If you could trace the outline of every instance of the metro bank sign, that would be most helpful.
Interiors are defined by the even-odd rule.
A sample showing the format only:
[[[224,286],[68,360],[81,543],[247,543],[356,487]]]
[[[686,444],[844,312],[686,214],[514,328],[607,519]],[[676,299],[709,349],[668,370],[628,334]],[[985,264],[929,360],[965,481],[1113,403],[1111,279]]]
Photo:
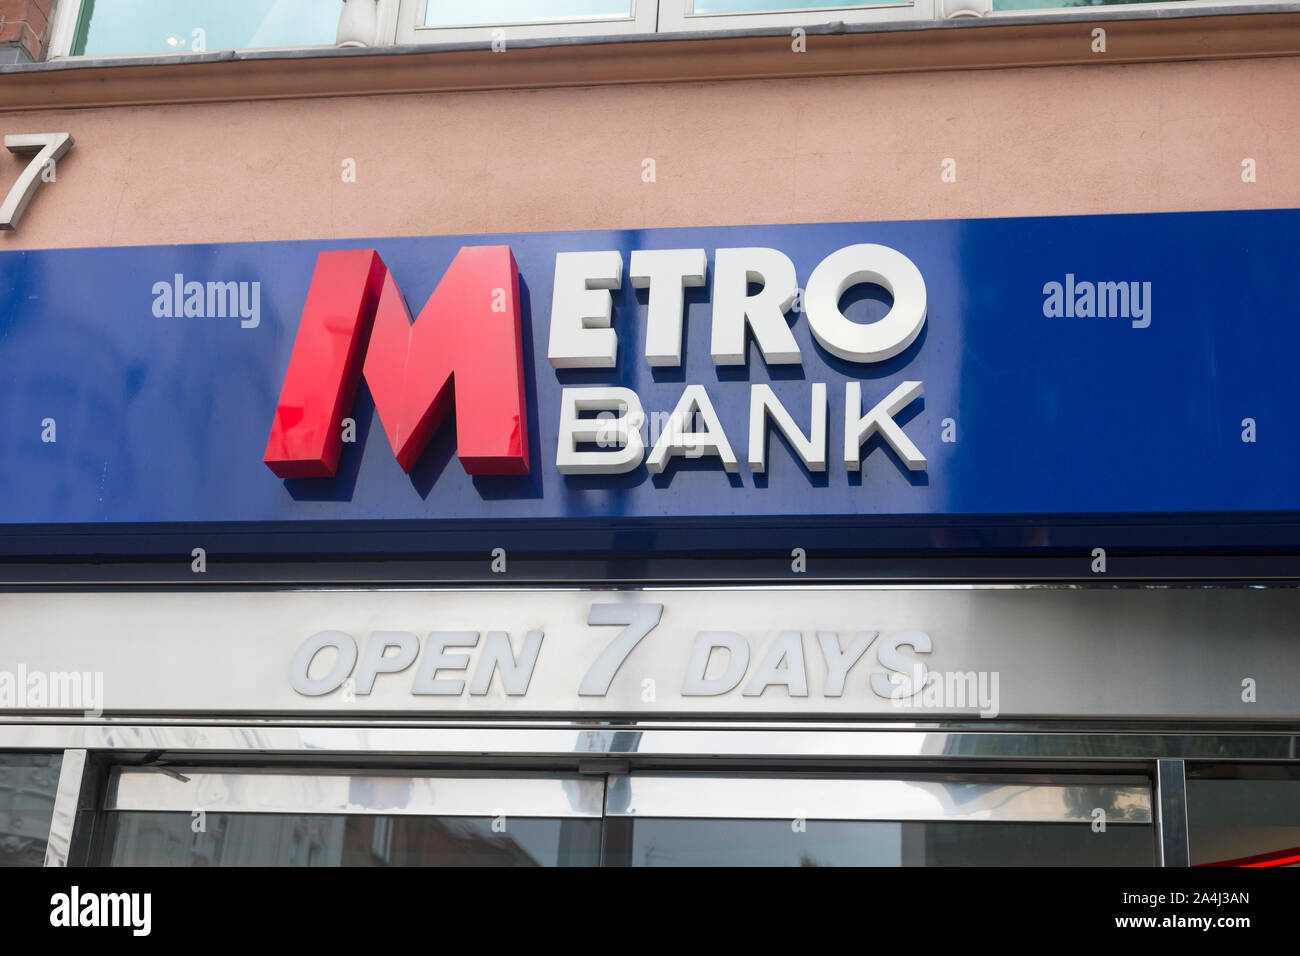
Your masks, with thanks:
[[[333,477],[343,446],[344,422],[363,375],[398,463],[408,473],[451,409],[455,408],[459,459],[470,475],[521,475],[530,471],[519,270],[509,246],[462,247],[414,322],[392,272],[373,248],[319,253],[263,460],[276,475],[287,479]],[[774,247],[718,248],[714,253],[710,353],[714,366],[745,366],[750,338],[769,366],[799,365],[803,358],[786,316],[797,301],[820,348],[846,362],[869,366],[895,357],[917,340],[926,320],[926,284],[916,264],[897,250],[873,242],[841,247],[820,261],[801,290],[793,261]],[[661,474],[676,457],[712,457],[729,473],[740,465],[705,384],[686,384],[676,405],[647,447],[645,410],[635,390],[617,386],[567,387],[562,391],[555,465],[565,475],[620,474],[641,466]],[[625,262],[620,250],[556,253],[547,358],[554,369],[614,368],[617,363],[619,329],[614,321],[612,292],[623,286]],[[709,270],[704,248],[634,250],[627,265],[627,280],[647,293],[644,358],[648,366],[661,369],[682,366],[685,289],[707,285]],[[800,425],[768,384],[750,384],[748,465],[756,474],[765,471],[768,428],[774,424],[810,473],[827,471],[827,384],[814,382],[807,426]],[[860,382],[850,379],[844,386],[843,462],[847,471],[859,470],[863,442],[878,434],[910,471],[926,470],[927,459],[893,417],[923,393],[922,381],[903,381],[863,414]],[[885,317],[867,324],[850,321],[839,308],[846,291],[860,284],[882,286],[893,298]]]
[[[1300,209],[1231,212],[689,227],[0,251],[0,556],[217,552],[270,554],[471,555],[497,546],[535,554],[754,554],[764,550],[1008,550],[1068,543],[1082,554],[1117,540],[1182,549],[1232,542],[1284,547],[1300,537],[1300,429],[1293,364],[1300,347],[1291,276]],[[203,293],[247,289],[239,297],[212,311]]]

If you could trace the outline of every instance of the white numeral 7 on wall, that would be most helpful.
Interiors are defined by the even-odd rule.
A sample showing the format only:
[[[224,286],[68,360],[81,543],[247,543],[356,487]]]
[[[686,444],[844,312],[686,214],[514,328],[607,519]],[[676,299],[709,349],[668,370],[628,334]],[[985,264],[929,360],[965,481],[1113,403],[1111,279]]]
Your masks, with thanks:
[[[640,641],[659,624],[663,611],[663,603],[624,604],[604,603],[590,606],[588,625],[625,625],[623,629],[598,657],[584,677],[578,692],[580,696],[605,696],[617,671]]]
[[[41,173],[51,163],[58,160],[70,150],[74,144],[72,136],[66,132],[52,133],[18,134],[4,136],[4,144],[13,153],[38,151],[34,157],[18,178],[0,206],[0,230],[14,230],[42,181]]]

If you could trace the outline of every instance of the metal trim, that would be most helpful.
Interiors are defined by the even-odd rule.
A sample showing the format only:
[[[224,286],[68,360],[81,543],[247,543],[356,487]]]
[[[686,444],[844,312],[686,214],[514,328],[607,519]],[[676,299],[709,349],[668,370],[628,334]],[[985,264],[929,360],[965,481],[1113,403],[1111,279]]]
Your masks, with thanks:
[[[766,760],[924,760],[941,764],[980,760],[1004,763],[1068,763],[1076,766],[1169,759],[1285,762],[1295,759],[1297,730],[1198,733],[1099,731],[1055,731],[1025,727],[997,732],[956,731],[907,725],[895,729],[815,726],[805,730],[788,724],[773,728],[725,722],[682,727],[593,722],[585,725],[514,721],[507,725],[394,725],[353,721],[349,724],[309,724],[269,721],[181,724],[139,722],[103,723],[0,723],[0,749],[41,751],[79,749],[111,753],[220,754],[302,756],[314,759],[348,755],[380,755],[393,758],[438,756],[476,758],[540,757],[569,759],[617,756],[647,760],[699,759]]]
[[[1300,665],[1286,638],[1300,588],[1096,588],[984,586],[709,588],[587,590],[571,586],[551,589],[360,588],[259,590],[232,604],[227,591],[143,592],[0,592],[0,603],[32,625],[4,629],[13,661],[52,672],[83,669],[116,689],[108,698],[13,699],[0,717],[22,713],[49,723],[84,706],[146,724],[184,715],[206,723],[240,716],[249,723],[271,717],[305,724],[317,714],[343,717],[355,725],[370,718],[443,715],[447,721],[490,716],[599,722],[668,717],[720,720],[866,719],[963,717],[973,725],[978,712],[1008,720],[1066,720],[1151,721],[1300,726],[1300,716],[1286,695],[1264,695],[1257,706],[1242,703],[1227,676],[1246,659],[1272,660],[1276,680]],[[687,648],[702,646],[692,627],[738,628],[770,642],[778,625],[768,610],[780,611],[780,628],[795,628],[806,645],[812,623],[842,631],[865,621],[889,630],[920,625],[949,631],[943,664],[952,678],[981,667],[979,698],[962,694],[919,705],[893,708],[873,673],[866,696],[822,689],[815,648],[811,683],[796,694],[735,693],[707,698],[681,678]],[[303,650],[304,620],[357,633],[364,643],[376,600],[386,601],[384,627],[417,627],[430,610],[444,606],[473,631],[486,622],[507,630],[523,628],[532,617],[571,640],[567,657],[548,651],[530,686],[504,693],[445,691],[435,701],[411,685],[411,674],[359,690],[359,697],[302,687],[301,679],[284,680],[282,665]],[[641,652],[642,677],[652,673],[665,689],[657,704],[638,693],[626,669],[617,694],[588,694],[573,686],[586,661],[596,661],[608,636],[588,626],[587,605],[609,600],[644,600],[680,611]],[[1141,653],[1172,656],[1192,646],[1203,650],[1198,669],[1170,672],[1150,686],[1134,668],[1099,669],[1087,650],[1096,633],[1111,634],[1117,661],[1138,662]],[[1067,693],[1051,685],[1043,652],[1061,653],[1097,678],[1093,685]],[[1051,647],[1028,656],[1016,637],[1048,632]],[[984,710],[986,669],[1010,691]],[[167,632],[170,666],[159,671],[152,644]],[[142,608],[149,610],[148,641],[139,636]],[[229,646],[230,653],[210,658],[210,646]],[[883,656],[858,671],[884,669]],[[289,670],[303,674],[308,653]],[[346,663],[331,687],[336,687],[353,664]],[[1221,639],[1236,630],[1239,643]]]
[[[432,582],[447,587],[493,586],[486,561],[397,557],[383,560],[349,557],[346,562],[315,560],[309,555],[277,561],[233,559],[209,566],[207,583],[195,585],[188,563],[126,556],[105,561],[26,560],[0,563],[0,584],[13,590],[92,590],[110,587],[145,589],[272,588],[367,585],[418,587]],[[510,580],[530,588],[569,587],[576,580],[623,587],[718,586],[733,584],[779,586],[789,580],[789,550],[781,554],[759,550],[745,556],[693,556],[687,561],[673,551],[649,556],[634,554],[609,556],[565,555],[549,558],[521,554],[510,561]],[[1065,549],[1046,554],[1023,551],[977,554],[821,554],[808,582],[844,586],[870,579],[898,586],[930,581],[965,583],[1002,582],[1017,587],[1045,581],[1064,586],[1092,586],[1076,555]],[[1200,553],[1204,543],[1192,541],[1178,554],[1159,551],[1110,553],[1109,584],[1205,587],[1293,584],[1300,576],[1300,557],[1287,551],[1235,553]],[[123,544],[106,533],[66,541],[69,549],[89,550]],[[215,543],[210,555],[221,545],[233,546],[228,532],[214,531],[204,536]],[[1118,532],[1110,525],[1098,525],[1092,536],[1111,540]]]
[[[610,816],[686,818],[852,820],[864,821],[945,821],[1011,823],[1062,823],[1092,825],[1095,808],[1105,809],[1107,824],[1152,824],[1152,800],[1150,787],[1128,783],[1045,783],[836,776],[634,774],[612,780],[608,800]]]
[[[600,817],[604,799],[604,779],[573,774],[521,775],[458,775],[329,773],[251,769],[220,771],[167,768],[165,772],[153,768],[113,768],[104,804],[104,811],[196,812],[291,813],[332,815],[443,816],[491,817],[501,815],[551,818]]]
[[[1159,858],[1161,867],[1186,867],[1190,866],[1185,761],[1181,759],[1162,759],[1157,762],[1157,816],[1159,823]]]
[[[68,865],[77,818],[88,753],[86,749],[66,749],[63,754],[48,838],[44,866],[49,867],[64,867]]]

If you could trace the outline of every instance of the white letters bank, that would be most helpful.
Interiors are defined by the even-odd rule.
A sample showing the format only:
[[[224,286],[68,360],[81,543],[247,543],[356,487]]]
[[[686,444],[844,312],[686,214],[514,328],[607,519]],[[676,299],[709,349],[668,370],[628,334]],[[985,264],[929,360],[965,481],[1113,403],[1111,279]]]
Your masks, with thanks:
[[[820,262],[809,276],[801,302],[812,334],[823,349],[845,361],[872,365],[893,358],[914,342],[924,326],[927,306],[925,281],[914,263],[900,252],[879,244],[855,244],[838,249]],[[729,473],[737,471],[740,463],[703,384],[688,384],[648,453],[642,431],[647,417],[636,392],[623,386],[564,388],[556,463],[562,474],[611,474],[632,471],[644,462],[652,473],[662,472],[674,456],[715,456]],[[768,365],[800,364],[802,355],[785,317],[801,293],[793,261],[776,248],[717,248],[714,257],[710,356],[715,366],[744,365],[747,337],[751,335]],[[619,251],[558,253],[556,257],[548,355],[553,368],[614,368],[618,359],[618,332],[612,325],[612,295],[624,282],[624,259]],[[632,286],[648,289],[645,360],[652,368],[681,366],[685,288],[705,286],[708,268],[703,248],[632,251],[627,271]],[[811,383],[811,415],[805,431],[766,384],[751,384],[747,462],[753,472],[765,471],[767,422],[775,423],[810,472],[827,470],[827,384]],[[926,469],[927,459],[892,418],[925,391],[922,381],[904,381],[863,414],[860,382],[845,383],[844,466],[851,471],[859,469],[861,443],[878,432],[911,471]],[[884,287],[894,298],[887,316],[870,324],[853,323],[840,311],[839,300],[850,287],[867,283]]]

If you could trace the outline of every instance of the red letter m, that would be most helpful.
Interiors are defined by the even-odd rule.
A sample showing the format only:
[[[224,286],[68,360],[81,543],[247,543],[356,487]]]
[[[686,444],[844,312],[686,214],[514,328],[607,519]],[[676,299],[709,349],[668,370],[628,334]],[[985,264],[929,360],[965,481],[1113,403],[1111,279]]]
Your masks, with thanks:
[[[326,251],[319,254],[263,460],[281,478],[323,477],[335,474],[342,446],[342,419],[352,404],[363,370],[380,418],[400,466],[409,472],[454,402],[459,458],[469,474],[523,474],[529,471],[517,265],[508,246],[461,248],[414,324],[395,280],[375,250]]]

